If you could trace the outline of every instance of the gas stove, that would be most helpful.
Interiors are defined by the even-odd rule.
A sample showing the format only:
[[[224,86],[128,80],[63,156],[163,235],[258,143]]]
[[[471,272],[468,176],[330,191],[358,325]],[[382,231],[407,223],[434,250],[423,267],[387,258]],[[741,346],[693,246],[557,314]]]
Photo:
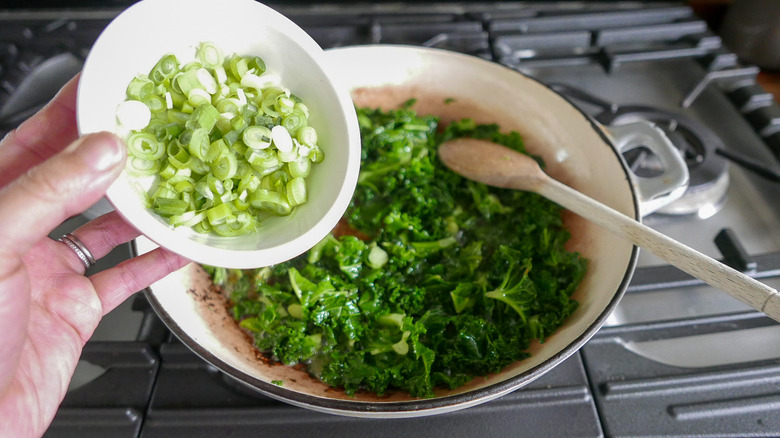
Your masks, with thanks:
[[[639,266],[624,298],[607,323],[581,351],[530,385],[493,402],[454,413],[417,419],[372,421],[319,414],[279,403],[231,381],[176,340],[151,310],[142,292],[107,316],[85,348],[74,381],[46,436],[186,437],[270,434],[286,436],[527,436],[780,436],[780,327],[770,319],[642,251]],[[642,219],[649,226],[775,287],[780,287],[780,176],[780,106],[756,83],[757,68],[742,63],[689,7],[677,2],[575,2],[417,3],[299,3],[272,5],[307,30],[324,48],[378,43],[422,45],[457,51],[489,59],[545,82],[606,126],[641,119],[650,120],[666,131],[690,165],[691,185],[681,199]],[[0,130],[11,129],[77,70],[98,33],[120,9],[0,10]],[[625,157],[639,176],[659,171],[653,157],[640,148]],[[132,256],[132,246],[121,246],[92,269],[101,270]],[[70,219],[51,235],[57,236],[88,220],[82,216]]]

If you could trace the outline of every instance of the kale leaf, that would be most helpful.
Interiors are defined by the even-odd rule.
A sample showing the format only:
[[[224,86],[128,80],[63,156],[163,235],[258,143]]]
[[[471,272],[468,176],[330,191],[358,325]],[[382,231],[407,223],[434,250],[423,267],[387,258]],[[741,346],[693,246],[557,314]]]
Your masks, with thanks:
[[[578,306],[571,296],[587,270],[587,260],[564,247],[570,236],[562,224],[561,207],[535,194],[490,187],[465,179],[445,168],[437,158],[437,146],[448,139],[467,136],[491,140],[525,153],[522,137],[516,132],[502,133],[497,125],[478,125],[468,118],[443,127],[435,117],[415,114],[410,103],[397,110],[357,109],[363,142],[361,172],[355,194],[344,218],[355,235],[329,235],[303,256],[273,267],[246,272],[208,268],[213,280],[229,294],[235,319],[254,336],[256,347],[285,364],[303,363],[312,375],[351,394],[364,389],[380,394],[401,389],[416,397],[433,397],[435,387],[455,388],[475,377],[497,372],[512,362],[528,357],[529,343],[549,337]]]

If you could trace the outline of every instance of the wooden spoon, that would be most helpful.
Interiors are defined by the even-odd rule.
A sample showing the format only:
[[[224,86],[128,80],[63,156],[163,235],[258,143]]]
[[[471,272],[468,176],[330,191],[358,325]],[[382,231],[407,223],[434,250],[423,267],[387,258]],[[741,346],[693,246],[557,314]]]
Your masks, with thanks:
[[[535,192],[547,198],[642,248],[646,248],[659,257],[689,274],[727,293],[746,304],[766,314],[775,320],[780,322],[780,295],[778,291],[691,248],[662,234],[615,210],[553,179],[543,172],[537,163],[530,157],[503,146],[486,141],[467,138],[462,138],[443,143],[437,151],[446,166],[465,177],[491,186]]]

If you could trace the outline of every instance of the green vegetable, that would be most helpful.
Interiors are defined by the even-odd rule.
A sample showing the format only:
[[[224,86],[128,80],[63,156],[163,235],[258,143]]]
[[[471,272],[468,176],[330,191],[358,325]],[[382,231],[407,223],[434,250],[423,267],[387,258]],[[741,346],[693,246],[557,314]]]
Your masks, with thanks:
[[[182,66],[173,54],[164,55],[146,75],[136,75],[126,89],[127,99],[116,109],[120,129],[126,130],[129,155],[127,167],[130,174],[144,178],[155,177],[145,201],[155,213],[167,219],[170,225],[191,227],[198,232],[235,236],[255,231],[267,217],[290,215],[295,207],[308,202],[308,192],[305,179],[310,173],[312,165],[323,160],[316,129],[308,125],[309,110],[299,99],[271,79],[264,77],[266,65],[260,57],[227,56],[212,43],[204,42],[198,46],[195,61]]]
[[[436,157],[437,145],[450,138],[464,136],[486,138],[524,152],[522,138],[516,133],[502,134],[496,125],[478,125],[469,119],[453,123],[440,132],[437,118],[418,115],[406,107],[393,111],[358,109],[363,145],[360,181],[345,217],[351,227],[369,239],[329,235],[302,257],[276,266],[253,271],[231,271],[209,267],[214,283],[222,286],[231,299],[233,316],[253,335],[257,347],[279,361],[289,365],[303,363],[311,374],[351,394],[362,389],[380,394],[399,389],[418,397],[431,397],[436,386],[455,388],[475,377],[497,372],[514,361],[526,358],[531,340],[546,340],[578,306],[570,297],[586,271],[586,259],[563,248],[570,235],[563,227],[560,207],[535,194],[493,188],[466,180],[446,169]],[[265,196],[252,201],[274,204]]]

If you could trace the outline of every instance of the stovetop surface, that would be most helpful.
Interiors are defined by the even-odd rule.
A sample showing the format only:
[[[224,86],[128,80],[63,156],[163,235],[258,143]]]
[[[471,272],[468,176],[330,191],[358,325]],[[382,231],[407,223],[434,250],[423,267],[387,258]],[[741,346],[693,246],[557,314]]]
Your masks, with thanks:
[[[493,402],[458,412],[419,419],[369,421],[310,412],[275,401],[234,382],[191,352],[170,334],[141,293],[107,315],[86,347],[70,389],[46,436],[186,437],[273,434],[288,436],[393,436],[780,436],[780,342],[780,326],[719,291],[697,281],[642,251],[639,266],[625,296],[605,327],[576,354],[532,384]],[[299,2],[275,6],[307,30],[325,48],[358,44],[395,43],[431,46],[468,53],[499,62],[547,83],[573,86],[616,106],[647,105],[683,115],[713,130],[727,150],[777,172],[780,153],[780,107],[754,82],[758,69],[741,63],[688,7],[676,2],[546,2],[323,4]],[[125,4],[114,1],[109,8],[29,9],[0,10],[0,132],[11,130],[76,73],[98,33]],[[740,165],[729,161],[727,194],[717,208],[694,215],[653,214],[644,218],[646,224],[709,255],[736,266],[776,288],[780,286],[780,214],[776,183]],[[93,269],[105,269],[133,255],[129,244],[116,249]],[[71,230],[88,220],[80,215],[63,224],[52,236]],[[570,96],[571,101],[595,116],[604,109]]]

